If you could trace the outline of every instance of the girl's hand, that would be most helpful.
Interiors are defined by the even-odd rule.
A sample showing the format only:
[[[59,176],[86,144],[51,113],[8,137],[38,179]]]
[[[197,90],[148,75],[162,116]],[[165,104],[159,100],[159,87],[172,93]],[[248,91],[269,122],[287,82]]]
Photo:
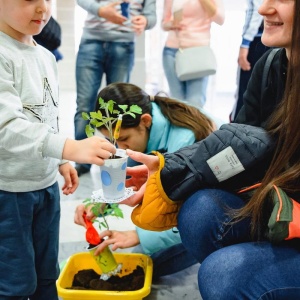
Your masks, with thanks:
[[[99,254],[103,251],[106,246],[112,245],[111,249],[114,251],[119,248],[121,249],[133,247],[139,244],[140,242],[136,231],[135,230],[129,231],[120,231],[106,230],[101,233],[100,234],[100,238],[105,240],[99,245],[95,251],[95,255]]]

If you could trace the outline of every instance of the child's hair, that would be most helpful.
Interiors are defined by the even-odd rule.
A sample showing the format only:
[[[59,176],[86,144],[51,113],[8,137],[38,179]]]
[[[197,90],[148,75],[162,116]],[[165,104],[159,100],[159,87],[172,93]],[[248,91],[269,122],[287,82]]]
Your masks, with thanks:
[[[165,96],[155,95],[157,96],[149,96],[147,93],[137,86],[129,83],[112,83],[100,91],[97,98],[95,110],[104,113],[101,109],[100,111],[98,99],[101,98],[105,101],[111,100],[115,101],[117,105],[127,105],[129,106],[135,104],[139,106],[142,110],[142,114],[150,114],[152,117],[152,107],[151,102],[155,102],[160,108],[163,115],[169,120],[171,124],[189,129],[193,131],[195,136],[195,140],[198,141],[208,136],[214,129],[214,125],[212,121],[195,107],[186,104],[177,100],[169,98]],[[136,127],[140,124],[141,115],[137,114],[135,119],[127,115],[123,116],[122,128],[127,128]]]

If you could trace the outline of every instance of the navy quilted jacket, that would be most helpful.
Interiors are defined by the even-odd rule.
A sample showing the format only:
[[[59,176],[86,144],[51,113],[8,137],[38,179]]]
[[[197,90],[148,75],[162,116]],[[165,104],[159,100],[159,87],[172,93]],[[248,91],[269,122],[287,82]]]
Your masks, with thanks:
[[[273,60],[271,65],[266,87],[262,87],[262,74],[268,51],[255,66],[246,92],[244,96],[244,106],[233,123],[224,125],[204,140],[183,148],[173,153],[165,153],[165,166],[161,172],[161,181],[165,192],[172,201],[184,200],[199,189],[208,188],[222,188],[233,192],[245,186],[251,185],[262,179],[270,163],[273,154],[274,142],[264,129],[268,119],[282,98],[286,79],[287,60],[284,49],[278,51]]]

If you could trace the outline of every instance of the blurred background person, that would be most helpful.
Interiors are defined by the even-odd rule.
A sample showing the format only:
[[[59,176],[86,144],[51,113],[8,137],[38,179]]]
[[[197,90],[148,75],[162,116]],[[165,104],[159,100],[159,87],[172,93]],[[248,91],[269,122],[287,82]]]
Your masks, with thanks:
[[[238,59],[237,82],[237,89],[235,95],[236,101],[234,105],[233,109],[229,117],[230,121],[234,120],[243,104],[243,95],[246,90],[253,68],[257,61],[269,48],[261,43],[261,37],[263,30],[263,17],[258,13],[258,9],[264,0],[247,0],[248,8],[247,6],[244,28],[243,26],[242,42],[240,47]]]
[[[206,93],[208,82],[208,76],[186,81],[180,81],[176,74],[175,65],[175,56],[179,48],[186,48],[198,46],[206,46],[210,44],[210,31],[212,22],[222,25],[224,21],[224,9],[222,0],[165,0],[162,24],[163,30],[168,31],[167,39],[163,51],[163,64],[164,70],[168,83],[171,97],[187,102],[192,105],[199,107],[203,107],[206,101]]]
[[[62,60],[63,59],[63,55],[61,53],[58,48],[61,46],[61,27],[59,23],[51,16],[51,17],[46,25],[41,32],[37,35],[33,36],[35,41],[47,49],[51,52],[52,52],[56,59],[56,61]]]
[[[120,3],[113,0],[77,0],[78,5],[88,12],[85,22],[77,56],[76,65],[76,77],[77,107],[74,120],[75,130],[75,139],[80,140],[86,138],[85,127],[88,122],[82,119],[82,112],[91,112],[94,108],[95,102],[102,80],[103,74],[106,74],[106,85],[115,82],[129,82],[131,73],[134,63],[134,56],[135,38],[137,34],[141,34],[144,30],[153,28],[156,23],[156,0],[130,0],[128,19],[122,13]],[[85,164],[76,164],[75,167],[79,176],[90,171],[91,165]]]

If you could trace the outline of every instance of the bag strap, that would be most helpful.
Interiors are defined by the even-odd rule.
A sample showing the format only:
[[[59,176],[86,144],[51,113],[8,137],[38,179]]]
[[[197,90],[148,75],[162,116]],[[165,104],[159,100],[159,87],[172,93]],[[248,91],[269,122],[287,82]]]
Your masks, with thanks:
[[[262,95],[264,88],[268,87],[267,86],[267,81],[271,65],[275,55],[280,49],[281,48],[275,48],[271,50],[268,56],[264,66],[262,78],[261,93]]]
[[[246,192],[253,190],[257,188],[261,185],[261,183],[258,183],[254,184],[254,185],[243,188],[237,192],[238,194]]]
[[[273,187],[277,195],[279,203],[279,206],[278,211],[276,215],[276,221],[278,222],[280,219],[280,215],[282,210],[283,204],[282,196],[281,195],[280,191],[283,191],[275,185],[273,185]],[[261,183],[257,183],[253,185],[242,189],[237,192],[239,194],[253,190],[257,188],[261,185]]]

